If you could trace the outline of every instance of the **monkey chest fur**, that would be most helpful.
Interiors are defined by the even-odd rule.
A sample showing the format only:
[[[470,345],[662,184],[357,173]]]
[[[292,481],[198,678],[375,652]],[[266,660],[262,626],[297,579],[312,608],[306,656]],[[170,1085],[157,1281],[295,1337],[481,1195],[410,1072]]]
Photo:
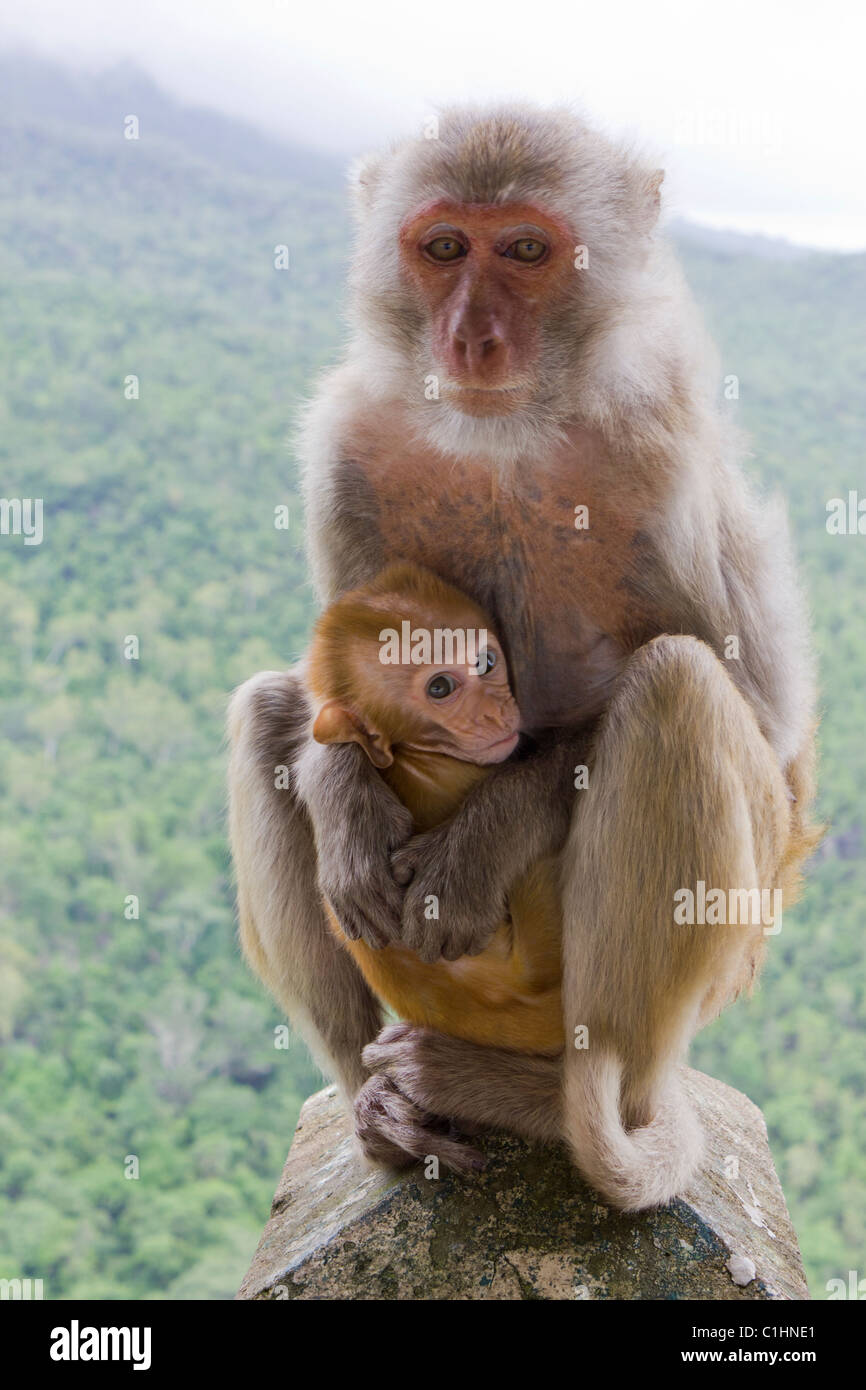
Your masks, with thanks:
[[[380,537],[383,562],[405,559],[427,566],[474,598],[489,614],[505,647],[512,683],[526,730],[574,725],[597,715],[607,702],[611,687],[628,653],[654,630],[651,615],[643,610],[637,579],[648,500],[618,480],[616,462],[589,434],[578,434],[545,463],[517,469],[505,482],[484,460],[444,460],[433,452],[404,447],[372,450],[360,468]]]

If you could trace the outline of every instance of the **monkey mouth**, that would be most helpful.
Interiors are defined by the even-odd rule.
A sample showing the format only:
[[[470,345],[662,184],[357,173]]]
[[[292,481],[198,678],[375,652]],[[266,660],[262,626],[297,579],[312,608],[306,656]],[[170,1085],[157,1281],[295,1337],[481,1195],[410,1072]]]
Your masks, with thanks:
[[[493,761],[504,761],[516,748],[520,738],[519,731],[513,731],[500,739],[486,746],[483,752],[486,761],[489,757]]]
[[[494,386],[484,387],[453,384],[447,388],[448,401],[461,413],[476,417],[507,415],[513,413],[527,403],[528,393],[526,386]]]

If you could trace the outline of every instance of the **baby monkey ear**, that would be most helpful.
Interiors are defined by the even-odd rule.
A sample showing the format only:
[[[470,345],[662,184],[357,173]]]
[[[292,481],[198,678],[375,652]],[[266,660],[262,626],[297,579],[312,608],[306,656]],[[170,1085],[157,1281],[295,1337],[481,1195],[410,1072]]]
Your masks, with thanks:
[[[376,731],[365,726],[357,714],[338,700],[332,699],[325,702],[317,713],[312,730],[314,740],[322,744],[356,742],[363,748],[370,760],[378,768],[386,768],[394,762],[390,744],[386,738]]]

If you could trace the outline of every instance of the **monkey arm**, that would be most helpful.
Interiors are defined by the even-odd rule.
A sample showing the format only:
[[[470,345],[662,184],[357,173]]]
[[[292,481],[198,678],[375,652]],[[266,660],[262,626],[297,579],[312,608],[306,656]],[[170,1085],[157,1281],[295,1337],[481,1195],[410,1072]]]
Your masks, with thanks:
[[[357,745],[318,745],[311,738],[295,764],[296,787],[313,825],[320,885],[346,937],[378,948],[401,936],[402,893],[391,873],[389,853],[410,839],[413,818]],[[351,442],[358,430],[356,415],[365,392],[355,370],[346,364],[328,375],[306,414],[298,445],[303,475],[308,556],[317,596],[324,605],[373,578],[385,564],[375,499],[353,455]]]
[[[548,735],[539,748],[523,760],[499,765],[470,792],[449,821],[415,837],[391,856],[395,879],[408,885],[404,899],[402,941],[429,963],[443,956],[449,960],[482,951],[505,915],[508,887],[537,861],[561,850],[569,828],[574,792],[574,767],[586,761],[589,736],[586,730],[570,730]]]
[[[388,787],[357,744],[321,746],[310,740],[295,764],[296,786],[313,826],[321,888],[346,936],[353,940],[362,939],[374,947],[381,947],[401,936],[402,891],[392,876],[389,853],[407,841],[413,829],[410,812]]]
[[[783,771],[811,744],[814,721],[814,677],[808,621],[794,566],[785,512],[780,502],[756,498],[736,468],[719,461],[713,481],[713,506],[700,505],[684,491],[672,520],[672,532],[649,569],[658,599],[662,631],[694,634],[711,647],[750,706]]]
[[[346,364],[328,375],[307,411],[297,445],[302,467],[306,541],[309,563],[315,591],[321,603],[327,604],[344,592],[371,580],[385,565],[384,539],[380,529],[378,501],[356,457],[354,441],[362,431],[360,420],[365,393],[362,374]]]

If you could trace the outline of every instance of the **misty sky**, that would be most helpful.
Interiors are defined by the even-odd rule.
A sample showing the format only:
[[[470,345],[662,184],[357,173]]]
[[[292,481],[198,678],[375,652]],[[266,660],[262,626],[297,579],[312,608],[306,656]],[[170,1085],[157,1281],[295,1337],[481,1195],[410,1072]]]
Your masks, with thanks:
[[[709,224],[781,236],[800,243],[847,249],[866,249],[866,78],[866,7],[858,0],[729,0],[711,5],[708,0],[602,0],[591,6],[552,0],[425,0],[380,0],[375,4],[312,0],[29,0],[0,19],[0,48],[25,47],[78,66],[97,67],[122,58],[134,59],[175,95],[191,104],[210,104],[307,145],[351,156],[398,133],[416,130],[437,104],[507,97],[573,103],[607,129],[636,137],[664,162],[672,211]]]

